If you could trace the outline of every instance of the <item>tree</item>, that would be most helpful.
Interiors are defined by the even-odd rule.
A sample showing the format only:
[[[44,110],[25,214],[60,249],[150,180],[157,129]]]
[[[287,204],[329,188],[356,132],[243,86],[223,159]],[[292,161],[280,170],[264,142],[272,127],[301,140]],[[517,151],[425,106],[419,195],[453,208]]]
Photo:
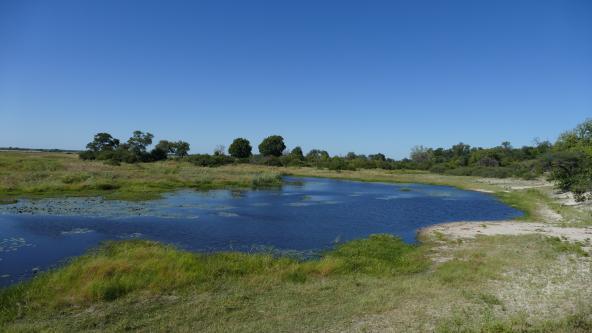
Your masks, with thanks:
[[[373,154],[369,155],[370,160],[377,161],[386,161],[386,157],[385,155],[381,153],[376,153],[378,154]]]
[[[160,140],[158,144],[154,148],[164,151],[168,154],[173,154],[178,157],[182,157],[187,156],[190,149],[189,143],[182,141],[171,142],[167,140]]]
[[[578,139],[582,141],[587,144],[591,144],[592,142],[592,118],[591,118],[578,125],[574,130]]]
[[[274,156],[278,157],[281,156],[286,147],[284,143],[283,137],[277,135],[273,135],[266,138],[262,141],[258,147],[260,153],[264,156]]]
[[[357,158],[357,155],[353,152],[349,152],[347,153],[345,158],[348,160],[353,160]]]
[[[244,138],[236,138],[229,147],[228,151],[231,156],[237,158],[247,158],[251,156],[252,154],[252,147],[250,144],[249,140],[248,140]]]
[[[176,156],[181,157],[187,156],[190,149],[190,144],[184,141],[178,141],[174,144],[176,145],[176,150],[174,153]]]
[[[290,156],[299,160],[303,160],[304,158],[303,152],[301,148],[302,147],[297,146],[290,152]]]
[[[162,149],[162,147],[156,147],[150,152],[150,156],[149,160],[148,158],[144,159],[147,161],[158,161],[167,159],[168,155],[168,153],[167,151]]]
[[[225,146],[223,145],[217,145],[215,149],[214,150],[214,156],[224,156],[225,154]]]
[[[175,151],[174,143],[167,140],[160,140],[156,146],[155,145],[155,149],[158,149],[167,153],[174,153]]]
[[[128,140],[129,150],[138,156],[144,154],[146,151],[147,146],[152,145],[153,134],[147,132],[147,133],[137,130],[133,132],[133,136]]]
[[[581,201],[586,200],[585,193],[592,190],[592,158],[581,152],[575,152],[567,151],[552,154],[546,157],[551,168],[550,178],[556,182],[557,187],[563,191],[572,191],[576,200]]]
[[[423,163],[428,162],[431,160],[432,156],[432,149],[427,148],[423,146],[419,145],[420,146],[414,146],[411,151],[410,156],[411,160],[412,160],[417,163]]]
[[[307,153],[306,158],[308,161],[313,162],[327,161],[330,157],[329,153],[326,151],[321,150],[317,149],[312,149]]]
[[[112,137],[109,133],[102,132],[95,134],[93,141],[87,144],[86,148],[90,151],[95,152],[100,152],[108,150],[114,150],[119,146],[120,142],[118,139]]]

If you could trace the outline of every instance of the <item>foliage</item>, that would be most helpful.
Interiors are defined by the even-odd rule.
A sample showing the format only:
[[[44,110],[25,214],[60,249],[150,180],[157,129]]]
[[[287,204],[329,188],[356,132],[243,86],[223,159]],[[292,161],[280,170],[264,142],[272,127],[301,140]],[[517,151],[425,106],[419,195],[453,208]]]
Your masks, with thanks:
[[[509,141],[504,141],[498,146],[490,148],[474,147],[461,142],[448,148],[432,148],[421,146],[414,146],[408,159],[394,160],[381,153],[372,154],[367,156],[351,152],[344,156],[331,156],[326,150],[312,149],[305,156],[298,145],[289,153],[283,154],[286,149],[283,137],[275,134],[264,139],[259,146],[260,155],[253,156],[250,142],[244,138],[235,139],[229,149],[230,157],[225,156],[224,146],[218,146],[212,155],[202,154],[190,156],[188,160],[196,165],[213,167],[238,162],[273,166],[296,167],[307,166],[338,171],[366,169],[401,170],[428,170],[434,173],[463,176],[472,176],[498,178],[517,177],[527,179],[533,179],[546,174],[553,180],[562,191],[572,191],[577,200],[584,200],[591,196],[592,186],[592,118],[562,134],[554,145],[547,141],[536,140],[532,146],[514,147]],[[178,157],[186,157],[190,145],[184,141],[170,142],[162,139],[149,154],[146,149],[152,142],[153,134],[136,131],[124,145],[107,133],[97,133],[92,142],[87,145],[87,150],[79,154],[80,158],[86,160],[102,160],[114,165],[122,163],[150,162],[166,159],[170,153]]]
[[[292,157],[295,159],[300,160],[304,160],[304,156],[301,147],[298,146],[291,150],[290,155]]]
[[[119,140],[114,138],[109,133],[97,133],[94,137],[93,141],[87,144],[87,150],[79,153],[79,157],[84,160],[101,160],[113,165],[118,165],[122,162],[130,163],[145,162],[152,162],[167,159],[168,155],[172,154],[178,157],[182,157],[187,156],[189,149],[189,143],[182,141],[173,142],[166,140],[162,140],[148,153],[147,148],[152,144],[153,134],[140,131],[134,131],[132,136],[128,139],[127,143],[121,144]]]
[[[253,155],[252,154],[252,148],[250,143],[247,139],[241,138],[236,138],[229,147],[228,151],[231,156],[237,158],[248,158]]]
[[[551,152],[546,158],[546,164],[550,170],[550,179],[555,181],[560,190],[573,192],[574,196],[577,201],[582,201],[586,200],[592,191],[592,119],[588,119],[572,130],[564,133],[559,137]]]
[[[155,146],[155,150],[164,151],[167,155],[172,154],[178,157],[182,157],[187,156],[190,149],[189,143],[182,141],[173,142],[166,140],[160,140],[158,144]]]
[[[262,141],[258,147],[260,153],[264,156],[274,156],[278,157],[282,155],[283,152],[286,148],[283,137],[277,135],[273,135],[266,138]]]
[[[234,158],[224,155],[219,155],[197,154],[188,156],[187,160],[197,166],[208,167],[215,167],[224,165],[234,163]]]
[[[93,141],[86,146],[89,151],[94,152],[98,152],[106,150],[112,150],[116,149],[119,145],[119,140],[112,137],[109,133],[101,132],[102,133],[97,133],[94,137]]]
[[[217,145],[214,150],[214,156],[224,156],[225,154],[225,146],[223,145]]]
[[[128,146],[127,148],[137,156],[141,156],[146,153],[147,147],[152,144],[153,134],[149,133],[150,132],[145,133],[141,131],[137,130],[133,132],[133,136],[129,138],[127,142]]]

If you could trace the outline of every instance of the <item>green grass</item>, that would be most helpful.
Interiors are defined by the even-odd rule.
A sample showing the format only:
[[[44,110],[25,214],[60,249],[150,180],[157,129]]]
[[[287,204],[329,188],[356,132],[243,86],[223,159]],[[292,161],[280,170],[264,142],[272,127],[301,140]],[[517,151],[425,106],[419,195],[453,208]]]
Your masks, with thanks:
[[[99,248],[74,260],[62,268],[42,274],[32,281],[9,288],[0,293],[0,324],[5,324],[20,317],[26,317],[42,311],[49,312],[88,306],[98,302],[111,302],[131,294],[149,297],[168,293],[172,291],[190,288],[192,292],[212,292],[231,284],[239,282],[248,284],[252,281],[265,280],[265,283],[303,283],[310,278],[321,278],[337,275],[363,274],[373,276],[396,276],[421,272],[429,266],[421,250],[390,235],[376,235],[369,238],[340,245],[321,259],[300,262],[290,258],[277,258],[269,254],[247,254],[234,252],[211,254],[196,254],[179,250],[155,242],[143,241],[108,242]]]
[[[212,168],[198,167],[188,162],[172,161],[163,161],[154,163],[111,165],[95,161],[82,161],[74,154],[44,153],[0,152],[0,202],[11,202],[20,197],[37,198],[72,196],[103,196],[108,199],[141,200],[158,198],[162,193],[182,188],[191,188],[201,190],[224,188],[247,188],[276,187],[281,185],[280,172],[261,167],[244,164]]]
[[[592,332],[592,318],[586,314],[591,312],[590,307],[581,307],[575,314],[566,316],[553,320],[544,320],[539,322],[533,323],[529,321],[523,316],[517,315],[507,319],[501,320],[491,313],[486,311],[477,319],[468,320],[466,312],[457,313],[452,317],[441,323],[436,327],[436,332],[441,333],[469,333],[473,332],[488,333],[583,333]]]
[[[0,328],[6,331],[150,330],[227,332],[232,331],[270,332],[281,331],[324,331],[330,328],[348,329],[353,323],[374,331],[381,326],[420,331],[433,326],[444,332],[457,331],[474,332],[473,328],[487,328],[494,323],[501,327],[515,327],[512,316],[498,314],[486,316],[490,311],[504,307],[504,301],[496,297],[487,282],[503,279],[503,272],[511,269],[544,268],[553,264],[561,256],[578,252],[557,247],[555,243],[539,236],[501,237],[481,237],[470,247],[463,246],[452,249],[453,259],[441,265],[433,265],[427,256],[436,246],[427,240],[419,246],[409,245],[392,236],[376,235],[369,238],[345,243],[317,259],[304,261],[264,254],[225,253],[209,254],[194,254],[150,241],[109,242],[59,269],[42,274],[31,281],[0,291]],[[568,319],[546,323],[547,319],[522,318],[524,325],[561,325],[572,328],[591,324],[585,312],[570,314],[581,321]],[[451,307],[469,311],[460,325],[455,319],[456,314],[447,310]],[[374,320],[365,321],[370,314]]]
[[[356,331],[523,332],[590,332],[592,311],[586,304],[573,308],[574,293],[585,294],[590,279],[572,273],[579,261],[588,259],[580,245],[535,235],[482,237],[469,241],[451,241],[443,234],[436,234],[417,245],[409,245],[392,236],[378,235],[342,244],[318,259],[302,261],[269,253],[250,254],[240,253],[194,254],[149,241],[109,242],[55,270],[41,274],[32,280],[0,291],[0,331],[15,332],[44,331],[159,331],[254,332],[352,330]],[[491,191],[503,201],[525,212],[525,219],[546,220],[539,212],[540,205],[545,205],[584,226],[587,220],[570,208],[555,205],[543,189],[508,191],[500,186],[481,182],[475,177],[437,175],[424,172],[374,170],[334,171],[306,168],[279,168],[243,164],[212,168],[205,168],[177,161],[115,166],[79,160],[75,155],[61,154],[2,153],[0,157],[0,202],[10,202],[19,197],[90,196],[134,200],[151,199],[174,189],[252,188],[281,186],[281,174],[379,182],[420,183],[454,186],[462,189]],[[526,294],[526,302],[549,308],[555,315],[546,317],[517,308],[500,291],[500,285]],[[548,283],[575,284],[584,288],[570,293],[555,292],[550,298],[539,299],[539,290]],[[508,274],[513,272],[529,277],[524,284]],[[568,275],[563,272],[566,264],[572,269]]]
[[[312,177],[323,177],[373,182],[418,183],[453,186],[462,189],[491,191],[503,201],[525,212],[524,219],[539,218],[537,211],[540,204],[552,205],[547,195],[535,189],[506,192],[497,186],[477,181],[477,177],[439,175],[422,171],[367,169],[355,171],[333,171],[314,168],[282,167],[271,167],[247,164],[228,165],[214,168],[199,167],[187,162],[173,161],[163,161],[154,163],[111,165],[96,161],[81,161],[75,154],[45,153],[0,152],[0,203],[9,203],[20,197],[37,198],[72,196],[102,196],[108,199],[141,200],[158,198],[161,194],[183,188],[203,190],[222,188],[254,188],[277,187],[282,185],[281,175],[285,174],[290,175]],[[582,217],[578,215],[578,221],[582,221]],[[561,207],[552,207],[557,210]]]

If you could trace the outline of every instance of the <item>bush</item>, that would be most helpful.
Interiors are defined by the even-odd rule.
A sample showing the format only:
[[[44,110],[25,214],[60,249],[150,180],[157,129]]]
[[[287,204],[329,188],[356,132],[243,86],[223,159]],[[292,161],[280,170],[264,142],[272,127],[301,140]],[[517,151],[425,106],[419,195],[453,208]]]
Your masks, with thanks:
[[[282,178],[279,174],[267,173],[263,173],[258,175],[252,180],[252,185],[254,188],[267,187],[272,187],[281,186],[282,182]]]
[[[218,155],[198,154],[194,154],[196,155],[191,155],[187,157],[188,161],[198,166],[209,167],[216,167],[228,164],[234,163],[234,158],[224,155]]]
[[[275,156],[267,156],[263,158],[262,161],[264,165],[273,166],[283,166],[282,161],[279,157]]]

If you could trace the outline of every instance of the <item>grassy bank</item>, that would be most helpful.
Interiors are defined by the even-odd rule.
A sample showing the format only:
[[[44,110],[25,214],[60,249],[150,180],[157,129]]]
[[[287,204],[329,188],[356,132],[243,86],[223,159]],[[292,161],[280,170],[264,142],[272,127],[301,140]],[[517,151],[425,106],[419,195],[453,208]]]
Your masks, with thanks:
[[[148,241],[113,242],[74,260],[63,268],[44,274],[27,283],[0,292],[0,327],[9,332],[15,331],[144,330],[203,331],[219,332],[240,331],[275,331],[380,330],[384,328],[414,331],[436,330],[444,332],[485,329],[495,332],[520,328],[527,332],[586,331],[592,324],[584,303],[560,319],[545,316],[533,317],[519,311],[495,295],[494,284],[505,279],[504,272],[515,269],[546,269],[562,258],[572,258],[582,254],[577,247],[537,236],[480,238],[472,247],[458,247],[451,250],[452,259],[443,264],[434,265],[428,256],[435,250],[435,243],[426,238],[421,246],[408,245],[391,236],[376,236],[344,244],[319,259],[303,262],[261,254],[222,253],[211,255],[193,254]]]
[[[223,253],[208,255],[190,253],[160,244],[144,241],[109,242],[54,271],[41,274],[31,281],[0,291],[0,331],[16,332],[39,331],[115,331],[130,330],[153,331],[261,332],[296,331],[515,332],[590,332],[592,328],[590,260],[578,245],[536,235],[479,237],[470,241],[447,239],[445,235],[422,235],[421,244],[414,247],[386,234],[346,243],[318,259],[301,262],[290,258],[261,254]],[[573,211],[552,202],[546,192],[549,188],[515,188],[478,178],[379,170],[332,171],[309,168],[278,168],[250,165],[231,165],[218,168],[204,168],[181,162],[170,161],[145,164],[114,166],[78,160],[76,156],[65,154],[0,153],[0,198],[102,195],[108,198],[141,199],[156,197],[164,192],[180,188],[208,189],[212,188],[278,186],[281,174],[368,181],[435,184],[490,192],[527,213],[526,219],[549,220],[541,207],[549,207],[583,223],[579,215],[570,215]]]
[[[82,161],[74,154],[45,153],[0,152],[0,201],[8,202],[20,197],[37,198],[67,196],[103,196],[109,199],[139,200],[156,198],[162,193],[181,188],[191,188],[201,190],[220,188],[249,188],[281,186],[280,173],[266,169],[247,165],[212,168],[197,167],[187,162],[165,161],[153,163],[125,164],[114,166],[94,161]]]
[[[538,218],[536,208],[545,198],[536,191],[517,191],[505,192],[498,186],[478,181],[476,177],[438,175],[419,171],[391,171],[379,169],[365,169],[357,171],[335,171],[312,168],[282,167],[271,167],[248,164],[227,165],[215,168],[199,167],[187,162],[169,161],[114,166],[95,161],[82,161],[74,154],[44,153],[0,152],[0,202],[11,202],[20,197],[41,198],[67,196],[102,196],[108,199],[143,200],[157,198],[163,193],[182,188],[202,190],[221,188],[255,188],[280,186],[282,174],[310,177],[318,177],[377,182],[418,183],[453,186],[463,189],[487,191],[497,195],[506,202],[525,212],[527,217]]]

